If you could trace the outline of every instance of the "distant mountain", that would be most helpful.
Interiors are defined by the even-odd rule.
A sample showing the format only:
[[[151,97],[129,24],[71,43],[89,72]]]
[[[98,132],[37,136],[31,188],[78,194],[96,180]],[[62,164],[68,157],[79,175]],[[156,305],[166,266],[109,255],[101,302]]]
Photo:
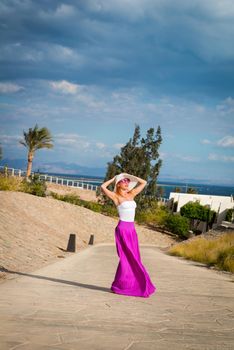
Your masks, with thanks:
[[[96,168],[98,167],[89,167],[80,165],[75,163],[57,162],[42,162],[35,159],[33,162],[33,171],[39,171],[45,173],[51,173],[55,174],[68,175],[95,176],[104,178],[106,173],[106,168],[104,167]],[[231,183],[227,183],[220,181],[216,181],[208,179],[201,178],[201,179],[188,178],[180,176],[172,176],[171,174],[163,173],[159,175],[157,182],[164,182],[176,184],[199,184],[216,185],[220,185],[233,186],[233,182]],[[8,167],[25,170],[27,169],[27,159],[12,159],[6,158],[1,160],[0,161],[0,165],[8,165]]]
[[[27,166],[27,160],[25,159],[11,159],[5,158],[1,160],[0,161],[0,165],[3,166],[7,165],[7,166],[12,168],[26,170]]]
[[[98,176],[104,177],[106,172],[106,168],[100,168],[83,166],[75,163],[57,162],[41,162],[34,159],[33,164],[32,171],[36,171],[61,174],[79,175]],[[6,165],[11,168],[26,170],[27,168],[27,160],[23,159],[12,159],[7,158],[0,160],[0,165]]]
[[[200,184],[207,185],[211,185],[232,186],[230,187],[234,186],[234,185],[233,181],[224,181],[212,179],[202,178],[198,178],[200,179],[178,176],[176,176],[172,177],[171,175],[163,174],[158,176],[158,181],[156,182],[176,183],[177,185],[182,184],[188,184],[192,185]]]
[[[177,178],[176,176],[172,177],[173,176],[169,175],[164,174],[166,175],[161,175],[158,177],[158,181],[161,182],[165,181],[166,182],[171,183],[175,183],[175,182],[179,184],[179,183],[184,184],[199,184],[212,184],[212,180],[200,178],[201,179],[187,178],[179,176]]]

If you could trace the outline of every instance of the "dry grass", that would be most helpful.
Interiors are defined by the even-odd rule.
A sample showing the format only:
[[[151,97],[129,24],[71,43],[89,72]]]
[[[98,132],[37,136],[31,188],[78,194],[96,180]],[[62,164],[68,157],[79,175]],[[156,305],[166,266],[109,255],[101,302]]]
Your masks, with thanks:
[[[181,256],[187,259],[204,263],[210,266],[214,266],[221,270],[228,271],[234,273],[234,232],[230,232],[224,234],[217,238],[209,239],[202,237],[196,237],[193,239],[186,242],[182,242],[171,247],[168,251],[169,254],[174,255]]]
[[[0,174],[0,190],[5,191],[21,191],[22,189],[22,178],[18,177],[6,177]]]

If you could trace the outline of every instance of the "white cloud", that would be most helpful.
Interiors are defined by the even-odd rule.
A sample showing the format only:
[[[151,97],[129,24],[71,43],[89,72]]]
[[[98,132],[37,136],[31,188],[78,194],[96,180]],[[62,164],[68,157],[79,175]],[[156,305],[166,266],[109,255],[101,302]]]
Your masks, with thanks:
[[[77,94],[76,96],[76,100],[82,103],[88,107],[96,109],[104,108],[105,107],[105,103],[104,102],[99,100],[90,94],[86,93],[81,93],[83,94]]]
[[[113,148],[118,150],[125,145],[122,143],[117,143],[113,145]]]
[[[53,62],[62,63],[66,63],[73,67],[73,68],[82,66],[84,62],[84,60],[83,56],[74,49],[67,46],[56,44],[47,44],[43,43],[43,45],[39,46],[39,48],[43,53],[45,57],[45,59]]]
[[[58,20],[73,16],[76,12],[76,9],[71,5],[66,4],[62,3],[63,4],[59,4],[57,8],[55,10],[49,11],[41,10],[39,13],[39,17],[41,17],[43,19],[48,20],[58,19]]]
[[[181,160],[188,162],[199,162],[200,160],[200,158],[199,157],[187,155],[188,156],[184,155],[176,154],[175,157],[179,158]]]
[[[1,135],[0,136],[0,143],[3,149],[3,153],[7,152],[7,150],[12,149],[21,149],[26,147],[22,145],[18,141],[23,139],[21,135],[11,135],[3,134]]]
[[[228,136],[230,135],[226,136],[221,139],[217,142],[217,146],[218,145],[222,147],[234,147],[234,137],[232,136]]]
[[[207,0],[204,2],[201,0],[197,0],[206,10],[207,8],[207,12],[209,12],[211,16],[218,18],[227,18],[227,19],[233,16],[234,14],[234,4],[233,0],[221,0],[223,1],[217,0]]]
[[[56,17],[58,17],[61,18],[59,17],[65,18],[63,17],[68,17],[75,14],[76,9],[71,5],[65,4],[60,4],[56,9],[54,13],[55,18]]]
[[[75,94],[80,90],[80,86],[76,84],[74,84],[64,80],[60,81],[52,81],[51,80],[50,85],[54,90],[61,91],[62,93],[69,94]]]
[[[103,149],[107,146],[105,144],[101,142],[97,142],[96,145],[97,148],[102,150]]]
[[[19,91],[25,88],[23,88],[23,87],[13,83],[0,83],[0,93],[14,93]]]
[[[130,19],[135,19],[142,18],[144,15],[146,10],[148,13],[148,8],[152,0],[151,1],[139,0],[111,0],[107,1],[103,0],[87,0],[86,2],[86,6],[92,11],[98,13],[113,13],[126,17]]]
[[[201,143],[204,144],[211,144],[212,142],[211,141],[207,139],[205,139],[201,140]]]
[[[95,92],[91,92],[89,91],[89,87],[82,85],[71,83],[65,80],[61,80],[63,81],[52,81],[49,83],[52,88],[56,91],[58,91],[64,94],[69,94],[74,96],[74,102],[78,102],[79,104],[81,103],[90,108],[98,109],[103,108],[104,108],[106,104],[101,100],[94,96]]]
[[[104,158],[109,159],[113,156],[111,147],[100,141],[93,140],[89,141],[87,140],[86,136],[82,136],[76,133],[58,133],[54,135],[55,141],[55,145],[54,150],[60,149],[58,150],[68,154],[72,155],[76,153],[78,159],[84,155],[91,157]]]
[[[59,147],[59,150],[71,153],[78,152],[77,154],[77,158],[78,158],[85,153],[90,155],[88,156],[93,156],[97,155],[98,158],[109,158],[113,156],[110,151],[108,147],[103,142],[89,141],[85,137],[75,133],[59,133],[55,135],[55,148]],[[81,154],[78,153],[80,152]]]
[[[4,134],[0,135],[0,142],[5,144],[9,144],[18,140],[19,140],[20,136],[18,135],[9,135]]]
[[[229,96],[229,97],[224,100],[224,103],[228,104],[226,105],[234,106],[234,98],[233,98]]]
[[[55,140],[55,144],[57,144],[60,146],[64,147],[68,147],[69,149],[78,150],[86,150],[90,147],[91,143],[87,141],[85,137],[74,133],[66,133],[68,134],[63,133],[59,133],[54,135]]]
[[[208,155],[208,159],[211,160],[218,160],[220,156],[216,154],[211,153]]]
[[[220,113],[221,116],[227,115],[234,114],[234,98],[233,98],[229,96],[225,100],[221,101],[221,103],[216,106],[216,110]]]
[[[74,49],[67,46],[52,43],[44,42],[33,42],[30,46],[27,44],[19,42],[16,42],[5,45],[1,45],[0,60],[4,62],[19,64],[19,60],[23,62],[38,63],[42,64],[46,62],[51,62],[59,64],[68,64],[74,68],[81,67],[86,61],[83,56]]]
[[[173,160],[176,158],[178,158],[180,160],[187,162],[198,162],[200,161],[200,157],[188,155],[177,154],[168,152],[160,152],[159,150],[159,158],[164,159],[168,159],[168,161]]]
[[[33,62],[38,62],[43,61],[44,58],[45,60],[45,55],[42,47],[34,47],[30,46],[30,47],[17,41],[18,42],[11,43],[6,45],[2,45],[1,49],[0,58],[1,61],[6,61],[9,63],[16,62],[17,65],[20,61]]]
[[[234,156],[219,155],[217,154],[211,153],[208,155],[208,159],[214,161],[219,161],[230,162],[234,162]]]

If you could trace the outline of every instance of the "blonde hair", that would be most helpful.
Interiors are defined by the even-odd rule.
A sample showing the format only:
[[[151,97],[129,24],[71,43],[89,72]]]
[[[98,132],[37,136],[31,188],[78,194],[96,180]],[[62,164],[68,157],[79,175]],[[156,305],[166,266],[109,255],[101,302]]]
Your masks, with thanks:
[[[117,182],[116,189],[116,193],[120,195],[120,189],[118,184]]]
[[[116,188],[116,193],[121,196],[120,189],[119,185],[118,187],[119,183],[117,183]],[[129,190],[129,192],[130,192],[130,191]]]

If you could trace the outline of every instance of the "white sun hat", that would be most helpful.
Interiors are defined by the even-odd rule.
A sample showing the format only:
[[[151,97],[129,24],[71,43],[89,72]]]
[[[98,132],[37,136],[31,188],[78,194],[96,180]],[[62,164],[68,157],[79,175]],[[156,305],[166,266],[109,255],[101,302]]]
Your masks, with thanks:
[[[115,181],[114,192],[116,192],[117,188],[117,183],[123,179],[126,178],[130,179],[130,181],[128,187],[129,190],[132,190],[137,184],[139,182],[135,176],[127,173],[121,173],[117,175],[116,174]]]

